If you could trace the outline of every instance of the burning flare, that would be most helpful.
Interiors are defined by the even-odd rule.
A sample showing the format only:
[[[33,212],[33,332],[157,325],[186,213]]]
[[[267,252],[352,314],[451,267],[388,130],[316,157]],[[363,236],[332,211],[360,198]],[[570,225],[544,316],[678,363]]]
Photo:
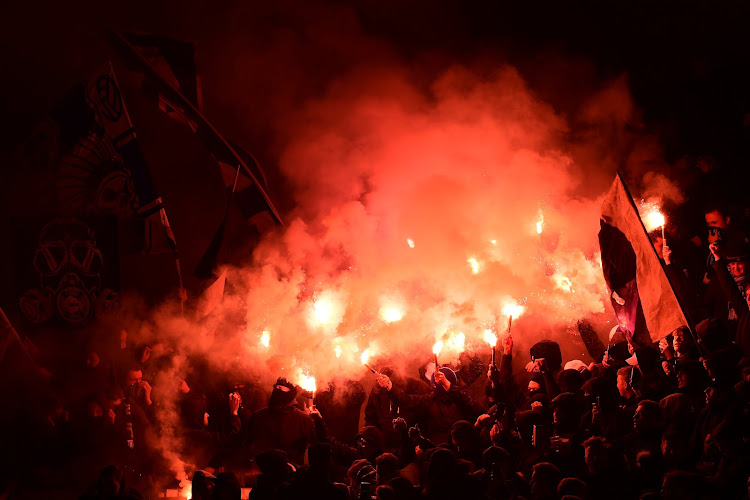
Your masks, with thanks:
[[[361,361],[363,365],[373,373],[377,373],[377,371],[368,364],[369,359],[370,355],[369,349],[366,349],[362,352],[361,357]]]
[[[389,323],[396,322],[402,319],[403,315],[402,311],[395,307],[389,306],[385,306],[380,309],[379,313],[380,317],[384,322]]]
[[[268,348],[270,344],[270,334],[271,333],[266,330],[264,330],[260,338],[260,344],[264,346],[266,348]]]
[[[316,391],[316,381],[315,377],[301,372],[297,386],[298,385],[303,389],[314,394]]]
[[[453,348],[459,351],[463,351],[465,344],[465,334],[462,332],[460,332],[449,340]]]
[[[443,347],[443,341],[439,340],[433,346],[433,347],[432,351],[435,356],[439,355]]]
[[[560,289],[568,293],[573,292],[572,283],[569,278],[557,273],[552,276],[552,278],[555,283],[556,288]]]
[[[407,243],[410,248],[415,248],[415,242],[411,238],[407,238]]]
[[[325,298],[321,298],[315,302],[313,307],[314,315],[314,319],[316,323],[321,325],[329,323],[333,317],[333,305],[329,299]]]
[[[488,343],[491,347],[495,347],[497,343],[498,339],[497,335],[490,329],[485,329],[483,337],[484,341]]]
[[[480,264],[478,260],[474,257],[471,257],[467,259],[467,261],[471,268],[472,274],[478,274],[480,270]]]
[[[655,201],[642,201],[639,208],[642,220],[647,231],[650,232],[660,227],[663,228],[666,222],[664,214],[661,212],[660,205]]]
[[[537,234],[541,234],[543,229],[544,218],[543,213],[540,208],[539,213],[539,219],[536,223],[536,228]]]
[[[503,306],[502,311],[503,314],[513,318],[513,317],[518,318],[524,311],[524,307],[516,302],[510,302]]]

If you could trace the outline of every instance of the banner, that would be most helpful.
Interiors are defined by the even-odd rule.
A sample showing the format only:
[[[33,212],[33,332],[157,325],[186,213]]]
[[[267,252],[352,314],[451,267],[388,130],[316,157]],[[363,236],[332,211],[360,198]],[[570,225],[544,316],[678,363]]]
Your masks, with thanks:
[[[679,327],[688,325],[687,320],[646,231],[634,202],[621,177],[619,172],[602,204],[601,225],[599,236],[604,275],[620,325],[630,332],[635,343],[645,345],[648,341],[655,342],[666,336]]]

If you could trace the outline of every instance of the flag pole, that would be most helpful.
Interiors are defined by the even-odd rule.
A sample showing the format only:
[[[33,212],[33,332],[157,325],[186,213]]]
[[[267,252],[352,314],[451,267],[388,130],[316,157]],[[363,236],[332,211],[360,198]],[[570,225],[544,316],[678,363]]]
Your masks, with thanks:
[[[687,327],[702,358],[705,354],[699,342],[696,334],[694,330],[694,324],[690,317],[686,312],[682,302],[676,292],[673,284],[668,274],[662,264],[661,268],[679,307],[687,323]],[[644,224],[639,211],[635,203],[631,193],[619,169],[618,169],[616,174],[623,186],[633,208],[635,210],[642,228],[647,237],[653,252],[658,260],[658,254],[650,238]]]

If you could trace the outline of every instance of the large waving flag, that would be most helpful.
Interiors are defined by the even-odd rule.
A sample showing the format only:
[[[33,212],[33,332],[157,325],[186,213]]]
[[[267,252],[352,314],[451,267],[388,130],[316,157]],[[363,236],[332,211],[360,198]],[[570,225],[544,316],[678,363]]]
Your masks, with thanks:
[[[158,100],[159,107],[171,117],[189,126],[203,143],[218,164],[227,187],[231,187],[239,165],[239,177],[235,185],[234,198],[248,220],[256,219],[260,214],[267,214],[277,225],[283,222],[267,192],[265,174],[254,157],[236,144],[224,137],[201,112],[200,83],[192,54],[192,44],[176,41],[163,37],[145,34],[124,34],[109,32],[112,43],[129,68],[144,75],[143,87],[146,94]]]
[[[634,342],[641,345],[659,340],[678,328],[689,324],[646,231],[636,206],[619,172],[602,204],[601,225],[599,236],[604,275],[620,325],[630,333]]]

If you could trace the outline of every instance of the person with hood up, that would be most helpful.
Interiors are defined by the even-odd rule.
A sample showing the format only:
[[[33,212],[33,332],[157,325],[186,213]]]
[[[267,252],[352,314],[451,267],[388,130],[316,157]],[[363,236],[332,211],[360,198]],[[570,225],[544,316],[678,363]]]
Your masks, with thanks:
[[[250,421],[248,438],[250,443],[249,455],[253,457],[262,452],[269,449],[277,449],[286,452],[293,464],[300,465],[304,463],[305,452],[309,445],[316,441],[315,426],[311,416],[297,407],[296,403],[297,387],[283,378],[278,378],[269,399],[268,407],[261,410],[254,414]]]
[[[393,399],[399,406],[412,408],[417,416],[417,420],[422,426],[425,437],[436,443],[448,443],[450,439],[450,430],[454,423],[460,420],[475,422],[478,416],[483,413],[481,407],[472,399],[470,395],[458,387],[456,374],[450,368],[442,367],[432,375],[431,380],[432,394],[411,396],[394,387],[387,375],[378,374],[378,384],[383,388],[391,392]]]
[[[730,242],[725,245],[715,242],[709,246],[714,259],[713,267],[718,281],[725,296],[728,300],[737,317],[737,327],[735,339],[735,343],[741,352],[743,356],[750,356],[750,308],[747,303],[750,290],[750,269],[747,264],[750,259],[750,246],[744,241]]]

